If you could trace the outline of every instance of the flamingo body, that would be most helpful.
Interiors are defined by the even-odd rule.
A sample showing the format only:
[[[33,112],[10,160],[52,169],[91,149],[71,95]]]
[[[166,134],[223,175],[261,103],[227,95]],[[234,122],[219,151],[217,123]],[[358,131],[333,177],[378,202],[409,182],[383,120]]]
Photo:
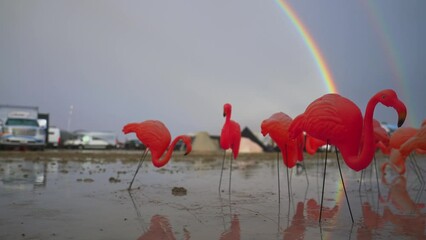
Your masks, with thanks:
[[[411,127],[402,127],[395,130],[390,137],[388,149],[389,155],[389,161],[382,164],[382,172],[385,172],[385,169],[388,165],[393,168],[396,172],[400,174],[404,174],[406,170],[405,161],[409,153],[404,156],[400,150],[400,149],[406,142],[417,134],[419,130],[415,128]],[[408,148],[405,148],[406,152]]]
[[[301,134],[295,139],[290,139],[288,133],[288,129],[293,119],[286,114],[281,112],[279,112],[274,114],[269,118],[263,121],[261,125],[261,131],[263,136],[269,135],[272,139],[276,143],[282,154],[283,162],[289,169],[295,166],[298,160],[301,161],[303,160],[303,135]]]
[[[401,145],[400,150],[401,154],[404,156],[408,156],[413,150],[417,149],[419,152],[424,153],[425,150],[426,152],[426,120],[422,123],[422,127],[418,130],[416,134],[415,134],[410,138],[403,144]]]
[[[389,143],[389,147],[393,149],[399,149],[403,143],[404,143],[409,139],[418,133],[418,129],[411,127],[401,127],[394,131],[392,135],[390,137]]]

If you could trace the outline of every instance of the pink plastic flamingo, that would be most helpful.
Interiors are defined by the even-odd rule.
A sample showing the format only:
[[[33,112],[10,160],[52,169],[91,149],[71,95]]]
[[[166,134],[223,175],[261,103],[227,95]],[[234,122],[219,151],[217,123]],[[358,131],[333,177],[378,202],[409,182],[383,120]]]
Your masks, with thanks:
[[[128,190],[130,190],[135,177],[145,158],[148,150],[151,152],[152,160],[153,165],[158,168],[163,166],[167,164],[170,159],[175,146],[180,139],[185,143],[186,147],[186,151],[185,155],[189,154],[192,149],[191,142],[191,138],[185,135],[181,135],[176,137],[170,145],[171,137],[170,133],[165,125],[161,122],[157,120],[148,120],[140,123],[130,123],[125,125],[122,130],[124,134],[132,133],[132,132],[136,133],[137,138],[147,147],[140,161],[139,161],[137,169],[129,186]],[[169,148],[165,156],[161,159],[160,159],[164,153],[167,149]]]
[[[286,114],[281,112],[279,112],[274,114],[266,120],[262,121],[261,126],[261,132],[263,136],[269,135],[271,138],[277,145],[281,152],[283,161],[288,171],[288,168],[292,168],[296,165],[297,161],[303,161],[303,134],[301,134],[295,139],[289,139],[288,134],[288,129],[293,119]],[[278,182],[278,191],[280,197],[279,165],[278,156],[277,158]],[[288,174],[287,170],[288,191],[290,197],[290,186]]]
[[[222,129],[220,139],[220,145],[223,150],[224,148],[224,153],[221,172],[219,186],[219,194],[220,190],[224,165],[225,157],[227,148],[232,150],[233,157],[234,161],[238,156],[241,139],[241,134],[240,125],[236,122],[231,119],[232,107],[230,103],[225,103],[223,109],[223,115],[225,118],[225,122]],[[230,169],[229,190],[229,194],[231,191],[231,187],[232,165],[232,158],[230,161]]]
[[[295,138],[303,131],[312,136],[335,146],[340,150],[344,160],[349,167],[355,171],[359,171],[367,167],[373,159],[375,146],[374,142],[373,121],[374,108],[379,102],[388,107],[392,107],[399,113],[398,126],[401,126],[405,120],[406,114],[406,107],[398,98],[396,93],[390,89],[377,92],[369,101],[366,107],[364,119],[360,110],[352,101],[337,94],[327,94],[311,103],[307,108],[304,113],[296,117],[290,126],[289,130],[291,138]],[[350,208],[345,188],[344,189],[349,208]],[[323,186],[324,190],[325,173],[324,173]],[[343,178],[341,174],[341,179],[344,187]]]

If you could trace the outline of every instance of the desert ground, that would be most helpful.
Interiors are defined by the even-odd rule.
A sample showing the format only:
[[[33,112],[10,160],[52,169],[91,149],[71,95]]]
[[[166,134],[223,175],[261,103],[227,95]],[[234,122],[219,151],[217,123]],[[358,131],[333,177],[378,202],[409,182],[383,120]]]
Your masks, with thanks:
[[[372,164],[362,172],[356,172],[348,168],[340,158],[340,163],[351,211],[348,206],[334,153],[328,153],[327,170],[325,179],[323,209],[319,220],[325,154],[305,155],[305,160],[292,169],[286,169],[281,159],[277,169],[277,153],[242,154],[232,162],[231,190],[229,186],[230,153],[226,157],[220,191],[219,184],[223,153],[196,153],[185,156],[180,152],[175,152],[170,162],[162,168],[153,167],[149,154],[136,177],[131,190],[127,190],[143,151],[130,151],[46,150],[42,151],[0,151],[0,239],[426,239],[426,197],[423,178],[421,174],[425,175],[426,157],[418,155],[407,161],[407,172],[401,176],[386,168],[384,175],[379,167],[388,159],[379,153],[376,157],[376,165]],[[361,173],[363,178],[360,185]]]

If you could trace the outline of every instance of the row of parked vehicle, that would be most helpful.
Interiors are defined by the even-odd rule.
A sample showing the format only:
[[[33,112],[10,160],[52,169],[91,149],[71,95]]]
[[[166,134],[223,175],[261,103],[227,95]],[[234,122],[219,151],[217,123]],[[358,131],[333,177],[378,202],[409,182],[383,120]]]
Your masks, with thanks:
[[[64,131],[56,127],[48,126],[49,114],[45,113],[40,113],[38,107],[30,106],[24,106],[0,104],[0,149],[21,149],[42,150],[47,147],[60,148],[95,149],[112,149],[125,147],[131,149],[144,149],[143,144],[136,140],[132,140],[123,144],[118,142],[115,133],[111,132],[91,131],[80,131],[70,132]]]
[[[114,132],[105,132],[83,131],[77,131],[72,133],[60,130],[59,128],[53,127],[49,127],[48,134],[49,134],[48,139],[47,146],[50,147],[59,148],[82,149],[111,149],[118,148],[119,144]]]
[[[137,139],[128,140],[124,143],[120,143],[117,139],[115,133],[111,132],[77,131],[72,133],[65,131],[61,130],[56,127],[50,127],[48,133],[49,134],[47,146],[53,148],[83,149],[115,149],[119,148],[130,149],[145,149],[146,147]]]

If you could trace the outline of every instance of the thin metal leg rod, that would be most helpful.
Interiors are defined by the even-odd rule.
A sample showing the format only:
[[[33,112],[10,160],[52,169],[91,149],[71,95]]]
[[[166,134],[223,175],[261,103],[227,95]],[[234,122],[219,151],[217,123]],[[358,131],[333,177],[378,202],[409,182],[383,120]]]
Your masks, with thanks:
[[[231,179],[232,175],[232,170],[233,156],[231,156],[230,161],[230,168],[229,183],[229,196],[231,193],[231,181],[232,177]]]
[[[340,164],[338,155],[337,150],[336,148],[336,156],[339,169],[339,171],[343,187],[347,202],[349,208],[350,216],[351,214],[352,223],[354,223],[353,217],[349,201],[346,190],[342,174]]]
[[[280,178],[279,163],[279,156],[280,152],[277,152],[277,168],[278,184],[278,201],[280,204]]]
[[[132,185],[137,174],[140,168],[141,167],[146,156],[148,151],[148,148],[146,148],[140,160],[139,161],[136,171],[128,188],[128,190],[131,190]]]
[[[326,149],[324,165],[323,183],[322,190],[320,209],[319,222],[321,223],[322,216],[323,200],[324,195],[325,179],[326,171],[327,161],[328,153],[328,149],[329,143],[328,145],[328,141],[327,139]]]
[[[220,191],[221,186],[222,176],[223,174],[224,164],[226,153],[226,149],[224,152],[222,164],[220,179],[218,190],[220,194],[221,189]]]

